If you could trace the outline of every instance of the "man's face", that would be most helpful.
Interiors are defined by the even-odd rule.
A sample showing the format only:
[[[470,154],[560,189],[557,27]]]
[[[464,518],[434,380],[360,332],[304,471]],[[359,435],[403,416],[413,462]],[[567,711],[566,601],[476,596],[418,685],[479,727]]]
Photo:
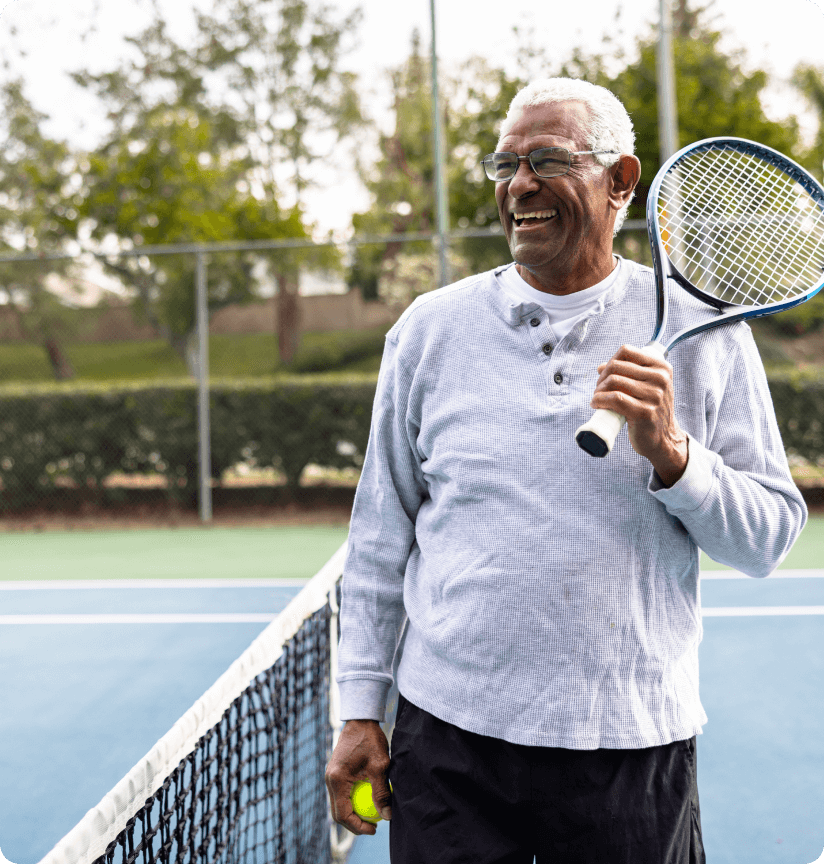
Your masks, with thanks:
[[[612,268],[612,239],[616,208],[610,197],[612,175],[596,162],[593,155],[572,157],[568,174],[550,178],[537,177],[528,162],[521,163],[515,176],[508,181],[496,183],[495,195],[501,221],[514,260],[522,277],[536,288],[558,294],[567,294],[591,286],[607,276]],[[496,148],[524,156],[541,147],[561,146],[572,152],[591,149],[584,142],[589,109],[581,102],[562,102],[526,108]]]

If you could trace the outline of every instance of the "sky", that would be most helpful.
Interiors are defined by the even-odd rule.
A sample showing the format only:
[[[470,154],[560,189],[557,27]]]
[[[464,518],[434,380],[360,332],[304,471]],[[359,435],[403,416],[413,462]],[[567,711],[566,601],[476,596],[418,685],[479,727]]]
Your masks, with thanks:
[[[92,97],[75,87],[66,71],[86,67],[98,72],[115,67],[127,48],[122,37],[138,32],[151,18],[151,0],[66,0],[58,5],[51,0],[0,0],[0,57],[24,78],[28,98],[50,118],[45,131],[81,147],[93,147],[105,130],[105,120]],[[631,54],[637,35],[646,35],[658,16],[658,0],[595,0],[509,5],[499,0],[438,0],[436,18],[438,55],[442,69],[448,72],[470,56],[479,55],[514,72],[519,60],[513,26],[517,26],[552,55],[565,60],[574,45],[596,50],[607,32]],[[772,81],[765,108],[775,119],[805,112],[806,105],[790,91],[787,80],[795,64],[802,61],[824,66],[824,0],[783,0],[779,7],[746,0],[714,0],[711,5],[715,26],[726,33],[725,49],[745,48],[749,65],[767,70]],[[407,56],[413,29],[420,31],[423,46],[428,49],[430,34],[430,0],[406,0],[402,4],[382,0],[326,0],[343,14],[359,6],[363,13],[359,42],[345,63],[359,74],[367,111],[384,126],[389,123],[387,70]],[[368,197],[354,170],[344,167],[323,175],[321,187],[311,192],[306,199],[310,215],[322,230],[344,237],[352,212],[368,207]],[[156,0],[169,21],[173,34],[182,39],[192,31],[192,5],[208,11],[212,0]],[[615,7],[622,9],[619,19],[615,20]],[[94,24],[95,32],[81,38]]]

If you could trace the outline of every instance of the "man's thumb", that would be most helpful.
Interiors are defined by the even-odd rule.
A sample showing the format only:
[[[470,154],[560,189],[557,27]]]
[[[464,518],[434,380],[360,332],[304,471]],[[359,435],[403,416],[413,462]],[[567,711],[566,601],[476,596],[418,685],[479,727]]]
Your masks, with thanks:
[[[383,779],[376,782],[373,786],[372,795],[374,804],[384,820],[390,821],[392,814],[391,810],[392,796],[392,790],[391,783],[387,780]]]

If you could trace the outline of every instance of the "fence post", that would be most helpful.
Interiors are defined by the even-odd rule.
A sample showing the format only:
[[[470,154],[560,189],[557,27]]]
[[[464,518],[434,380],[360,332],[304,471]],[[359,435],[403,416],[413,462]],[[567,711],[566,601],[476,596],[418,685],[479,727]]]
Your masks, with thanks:
[[[198,349],[198,384],[199,508],[201,522],[211,522],[212,516],[211,463],[210,440],[210,419],[209,402],[210,398],[209,377],[209,330],[207,280],[207,266],[204,252],[200,249],[196,253],[196,298]]]

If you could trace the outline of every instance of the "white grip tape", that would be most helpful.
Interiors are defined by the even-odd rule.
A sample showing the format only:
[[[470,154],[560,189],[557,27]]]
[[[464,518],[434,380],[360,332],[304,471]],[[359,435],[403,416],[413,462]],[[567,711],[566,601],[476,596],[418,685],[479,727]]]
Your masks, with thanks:
[[[583,449],[595,456],[604,456],[610,452],[618,435],[626,422],[626,418],[616,412],[606,409],[596,409],[589,421],[578,428],[575,433],[576,440]],[[653,342],[640,349],[644,353],[662,357],[666,357],[666,349],[659,343]],[[596,448],[591,447],[592,436],[597,437],[603,443],[600,452],[595,452]],[[587,444],[587,438],[591,440]]]
[[[617,436],[626,422],[625,417],[613,411],[606,409],[596,409],[589,421],[578,428],[575,433],[576,441],[582,433],[590,432],[601,440],[606,448],[606,453],[610,452]]]

